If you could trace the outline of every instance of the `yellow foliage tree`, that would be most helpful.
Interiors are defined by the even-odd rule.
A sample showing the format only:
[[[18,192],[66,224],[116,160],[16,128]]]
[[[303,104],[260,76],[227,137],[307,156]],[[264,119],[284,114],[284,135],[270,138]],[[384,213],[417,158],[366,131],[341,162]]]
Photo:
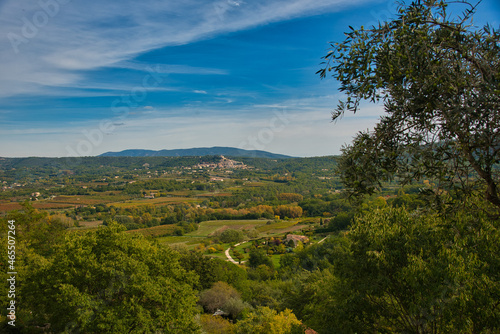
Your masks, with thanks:
[[[237,323],[235,327],[236,331],[236,334],[252,334],[256,333],[263,334],[286,334],[290,332],[294,326],[300,326],[301,322],[296,317],[291,310],[286,309],[282,312],[276,313],[278,312],[268,307],[257,307],[257,309],[251,312],[242,320]]]
[[[202,314],[200,318],[200,323],[204,333],[211,334],[234,334],[234,324],[227,320],[219,316],[215,316],[206,314]]]

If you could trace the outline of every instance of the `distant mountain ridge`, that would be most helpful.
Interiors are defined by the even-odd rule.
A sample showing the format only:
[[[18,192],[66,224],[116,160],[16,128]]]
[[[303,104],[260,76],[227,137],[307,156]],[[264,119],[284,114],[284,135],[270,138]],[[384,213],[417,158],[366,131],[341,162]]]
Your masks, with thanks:
[[[152,157],[157,156],[174,157],[195,156],[218,155],[225,155],[235,157],[263,158],[276,159],[283,159],[292,158],[292,156],[277,154],[265,151],[257,150],[248,150],[230,147],[204,147],[200,148],[179,149],[163,150],[158,150],[130,149],[117,152],[107,152],[98,156],[107,157]]]

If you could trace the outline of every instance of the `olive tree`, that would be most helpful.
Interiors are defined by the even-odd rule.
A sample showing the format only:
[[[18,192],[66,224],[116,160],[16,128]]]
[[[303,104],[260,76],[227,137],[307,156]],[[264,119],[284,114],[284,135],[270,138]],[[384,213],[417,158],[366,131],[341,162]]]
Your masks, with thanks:
[[[500,197],[498,192],[500,152],[500,31],[488,25],[481,29],[474,28],[472,19],[478,5],[464,1],[434,0],[416,0],[409,4],[401,3],[394,19],[368,28],[351,29],[343,42],[330,44],[332,48],[325,56],[324,67],[318,72],[323,78],[330,74],[340,82],[340,91],[347,95],[332,114],[335,121],[347,112],[356,112],[363,100],[383,104],[385,112],[373,131],[359,132],[351,145],[343,147],[339,166],[345,186],[352,195],[376,193],[383,181],[395,179],[405,182],[427,178],[436,182],[439,188],[457,197],[469,198],[471,194],[482,193],[483,198],[498,212],[500,208]],[[450,15],[461,5],[462,14],[458,16]]]

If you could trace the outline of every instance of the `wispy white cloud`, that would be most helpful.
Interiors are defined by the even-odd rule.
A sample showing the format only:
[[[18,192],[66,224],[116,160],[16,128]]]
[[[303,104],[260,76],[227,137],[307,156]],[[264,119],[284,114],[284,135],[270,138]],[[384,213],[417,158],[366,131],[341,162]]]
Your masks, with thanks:
[[[181,64],[173,64],[169,65],[165,64],[156,64],[154,67],[154,71],[161,74],[168,74],[172,73],[185,74],[210,75],[227,75],[228,73],[225,69],[210,68],[198,67],[185,65]],[[124,61],[111,65],[110,67],[122,68],[123,69],[130,69],[145,72],[152,66],[150,64],[146,64],[134,61]]]
[[[44,93],[44,86],[73,86],[85,79],[82,71],[114,66],[132,68],[139,65],[128,62],[137,55],[160,47],[185,44],[222,33],[237,31],[276,21],[327,11],[337,11],[346,7],[374,0],[297,0],[251,1],[217,0],[164,1],[146,0],[139,2],[131,0],[111,1],[88,0],[83,2],[55,0],[35,2],[26,0],[4,0],[2,5],[0,29],[3,37],[0,41],[0,96],[34,93]],[[176,64],[165,67],[165,71],[189,73],[195,69]],[[201,73],[224,74],[220,69],[202,69]]]

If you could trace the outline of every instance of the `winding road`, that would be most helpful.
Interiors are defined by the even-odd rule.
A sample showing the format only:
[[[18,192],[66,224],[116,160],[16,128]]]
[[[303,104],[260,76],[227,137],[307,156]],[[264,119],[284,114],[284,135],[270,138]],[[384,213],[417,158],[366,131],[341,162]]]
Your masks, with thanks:
[[[240,264],[232,258],[229,253],[231,248],[230,246],[225,252],[225,254],[228,260],[229,261],[235,264]],[[242,243],[238,243],[233,246],[236,247],[240,245]],[[243,263],[247,261],[245,261],[240,262]]]

